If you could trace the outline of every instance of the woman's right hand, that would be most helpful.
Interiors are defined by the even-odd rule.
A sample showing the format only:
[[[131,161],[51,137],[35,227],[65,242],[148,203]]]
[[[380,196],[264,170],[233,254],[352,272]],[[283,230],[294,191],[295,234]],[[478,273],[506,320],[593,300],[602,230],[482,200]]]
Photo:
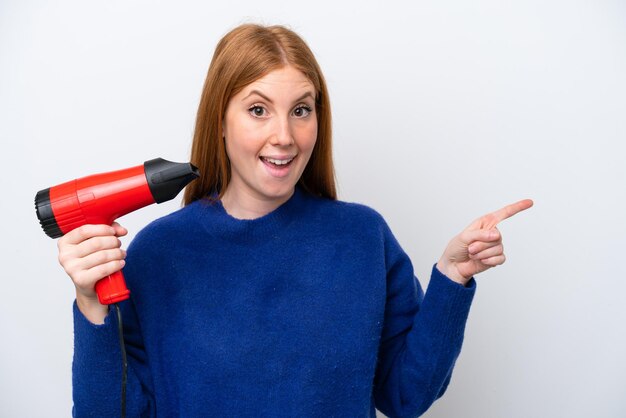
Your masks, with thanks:
[[[111,226],[103,224],[99,225],[84,225],[73,230],[66,234],[58,240],[59,255],[58,260],[75,285],[76,289],[76,298],[78,307],[88,320],[96,324],[102,324],[108,312],[108,305],[100,305],[95,289],[95,283],[101,279],[119,270],[124,266],[125,250],[121,249],[121,241],[117,238],[127,234],[127,230],[115,222]]]

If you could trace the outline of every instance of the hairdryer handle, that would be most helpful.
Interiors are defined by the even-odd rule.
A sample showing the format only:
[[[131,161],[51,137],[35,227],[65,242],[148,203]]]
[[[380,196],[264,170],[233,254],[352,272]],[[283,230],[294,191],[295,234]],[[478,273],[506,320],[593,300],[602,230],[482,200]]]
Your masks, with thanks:
[[[100,303],[104,305],[108,305],[125,300],[129,298],[130,292],[127,288],[122,271],[118,271],[96,282],[95,289]]]

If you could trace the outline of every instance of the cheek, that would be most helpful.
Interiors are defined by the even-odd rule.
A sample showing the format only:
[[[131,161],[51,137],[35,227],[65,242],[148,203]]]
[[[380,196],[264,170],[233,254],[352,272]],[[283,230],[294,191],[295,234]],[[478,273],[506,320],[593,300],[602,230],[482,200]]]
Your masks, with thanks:
[[[316,142],[317,138],[317,123],[314,123],[309,126],[303,126],[300,132],[300,147],[302,151],[306,151],[311,152]]]
[[[231,160],[235,157],[242,156],[252,153],[256,153],[258,150],[259,138],[259,131],[252,126],[248,126],[245,122],[238,121],[235,123],[230,123],[227,128],[224,129],[225,137],[226,152]]]

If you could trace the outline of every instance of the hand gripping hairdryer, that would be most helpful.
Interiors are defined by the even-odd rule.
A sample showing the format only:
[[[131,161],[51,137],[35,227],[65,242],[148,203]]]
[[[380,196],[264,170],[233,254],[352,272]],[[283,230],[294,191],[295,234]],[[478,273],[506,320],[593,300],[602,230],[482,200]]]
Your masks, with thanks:
[[[159,158],[144,162],[143,165],[111,172],[93,175],[77,179],[39,191],[35,198],[36,213],[44,232],[52,238],[57,238],[84,224],[111,224],[118,218],[133,211],[153,203],[161,203],[172,199],[191,181],[199,177],[199,170],[190,163],[176,163]],[[100,303],[104,305],[112,304],[130,298],[122,272],[119,271],[98,281],[95,287]]]

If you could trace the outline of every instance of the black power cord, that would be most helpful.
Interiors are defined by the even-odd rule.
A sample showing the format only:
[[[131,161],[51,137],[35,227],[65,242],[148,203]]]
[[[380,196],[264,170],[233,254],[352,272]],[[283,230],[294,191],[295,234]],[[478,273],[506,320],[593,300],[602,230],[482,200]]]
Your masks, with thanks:
[[[118,329],[119,339],[122,356],[122,372],[121,395],[121,418],[126,418],[126,395],[127,373],[127,358],[123,335],[123,331],[122,318],[121,311],[117,303],[114,305],[116,309],[118,322]]]

